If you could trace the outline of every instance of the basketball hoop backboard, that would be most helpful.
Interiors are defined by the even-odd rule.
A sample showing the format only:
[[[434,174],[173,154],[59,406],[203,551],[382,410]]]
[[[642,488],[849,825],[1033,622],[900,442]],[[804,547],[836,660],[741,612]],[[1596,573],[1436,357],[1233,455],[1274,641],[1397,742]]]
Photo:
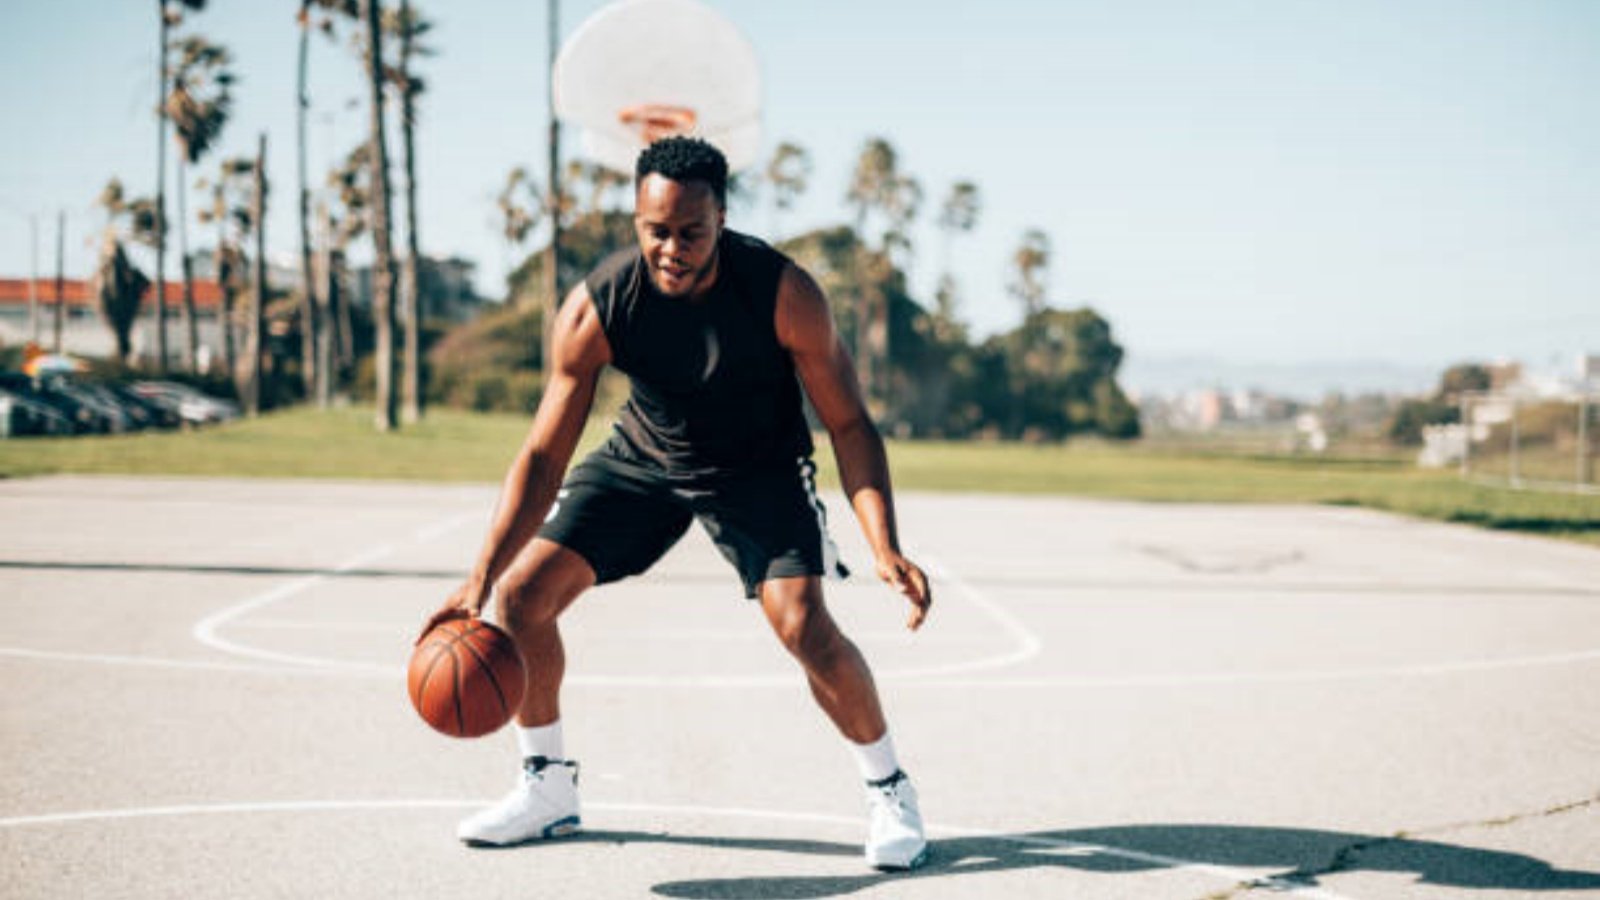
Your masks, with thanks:
[[[581,127],[583,154],[606,167],[631,174],[639,151],[657,138],[675,134],[692,134],[721,148],[734,171],[755,164],[760,150],[760,71],[753,47],[729,20],[697,0],[622,0],[604,7],[585,21],[560,49],[553,75],[554,106],[558,117]]]

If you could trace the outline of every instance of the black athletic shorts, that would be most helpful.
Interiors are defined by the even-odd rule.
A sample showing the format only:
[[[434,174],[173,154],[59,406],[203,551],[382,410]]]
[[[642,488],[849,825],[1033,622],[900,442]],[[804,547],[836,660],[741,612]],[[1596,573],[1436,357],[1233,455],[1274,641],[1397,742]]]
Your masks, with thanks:
[[[818,575],[845,578],[848,574],[826,529],[826,511],[815,490],[815,464],[808,458],[796,459],[795,466],[719,476],[714,483],[689,485],[674,482],[660,472],[601,451],[592,454],[570,472],[538,534],[579,554],[595,571],[598,584],[608,583],[646,571],[682,537],[692,519],[698,519],[725,558],[737,569],[748,598],[756,598],[759,584],[771,578]]]

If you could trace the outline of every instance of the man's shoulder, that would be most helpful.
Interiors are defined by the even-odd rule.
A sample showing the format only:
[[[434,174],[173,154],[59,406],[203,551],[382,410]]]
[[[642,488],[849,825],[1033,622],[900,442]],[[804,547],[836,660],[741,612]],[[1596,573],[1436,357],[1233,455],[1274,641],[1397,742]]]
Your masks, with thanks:
[[[728,229],[724,233],[724,261],[735,276],[748,287],[763,295],[775,294],[782,272],[793,263],[788,256],[765,241],[750,235]]]

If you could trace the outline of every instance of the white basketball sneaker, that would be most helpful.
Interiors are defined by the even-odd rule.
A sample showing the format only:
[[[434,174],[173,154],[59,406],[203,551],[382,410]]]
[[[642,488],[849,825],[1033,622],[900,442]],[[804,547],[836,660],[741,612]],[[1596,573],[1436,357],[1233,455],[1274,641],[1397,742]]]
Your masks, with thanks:
[[[927,844],[916,792],[905,772],[899,771],[883,781],[868,783],[867,792],[870,814],[869,836],[865,846],[866,861],[874,868],[883,871],[897,871],[914,869],[923,864],[927,857]]]
[[[535,757],[525,759],[518,785],[500,802],[462,821],[457,830],[459,840],[471,846],[508,846],[529,841],[559,837],[577,832],[581,827],[577,789],[578,766],[576,762]]]

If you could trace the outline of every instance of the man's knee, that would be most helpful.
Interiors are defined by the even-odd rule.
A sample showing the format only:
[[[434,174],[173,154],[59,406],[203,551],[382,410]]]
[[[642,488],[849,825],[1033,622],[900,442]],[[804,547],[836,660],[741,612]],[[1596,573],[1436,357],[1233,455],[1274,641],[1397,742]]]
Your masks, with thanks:
[[[595,582],[593,572],[581,558],[568,549],[546,541],[538,540],[520,555],[496,583],[496,592],[504,625],[513,631],[550,624],[584,590]]]
[[[825,667],[839,652],[843,638],[821,600],[820,591],[812,586],[787,585],[775,589],[776,596],[771,601],[776,610],[772,623],[779,639],[789,652],[806,664],[817,667]]]

